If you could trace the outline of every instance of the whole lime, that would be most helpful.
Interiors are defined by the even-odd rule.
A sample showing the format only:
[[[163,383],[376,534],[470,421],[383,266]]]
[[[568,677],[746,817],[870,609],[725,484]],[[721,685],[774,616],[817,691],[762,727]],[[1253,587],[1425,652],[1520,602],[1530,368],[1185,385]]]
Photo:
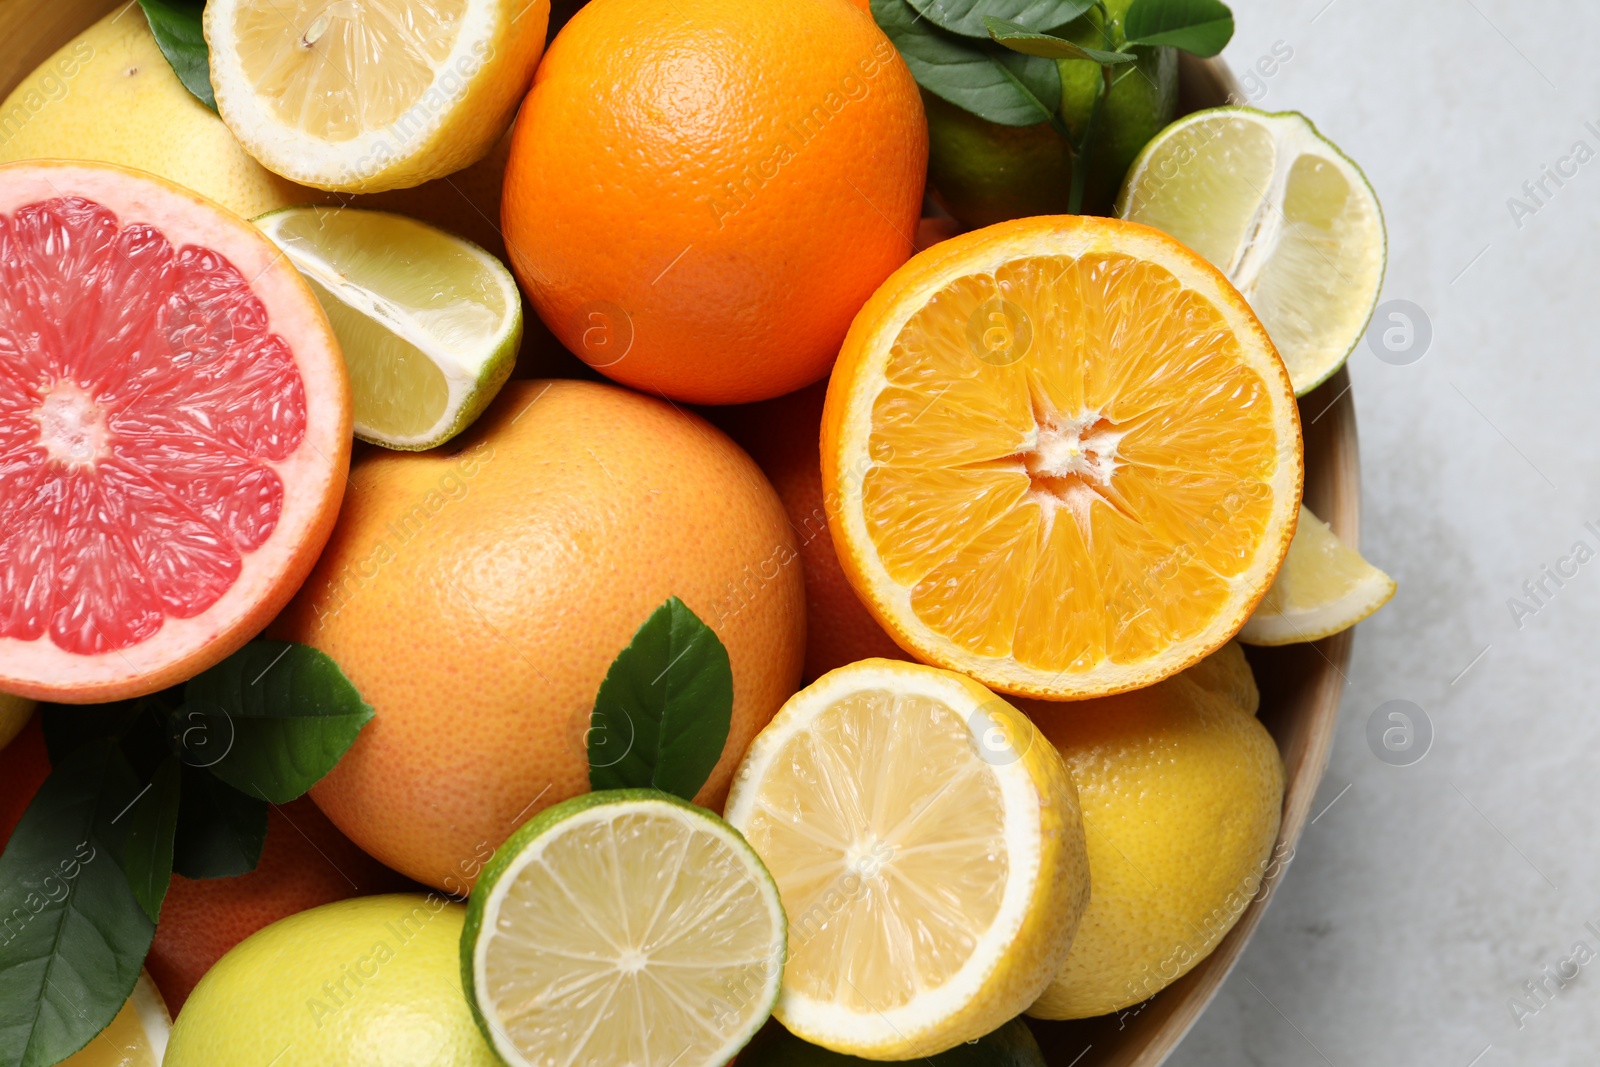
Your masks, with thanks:
[[[217,1067],[225,1064],[272,1063],[273,1067],[424,1067],[441,1063],[460,1067],[500,1067],[479,1032],[462,991],[458,948],[466,909],[435,893],[390,895],[352,899],[304,911],[263,928],[228,952],[199,983],[179,1014],[163,1063],[167,1067]]]
[[[929,180],[939,201],[957,219],[973,228],[1016,217],[1067,212],[1073,173],[1072,155],[1064,139],[1047,123],[1024,127],[1007,127],[983,119],[924,92],[930,139]],[[1103,103],[1097,131],[1090,144],[1082,212],[1108,215],[1127,169],[1144,145],[1175,117],[1178,83],[1178,59],[1174,48],[1132,48],[1138,62],[1113,68],[1114,85]],[[1058,63],[1062,81],[1061,118],[1074,139],[1084,137],[1102,77],[1100,64],[1085,60],[1063,60]],[[1085,47],[1120,50],[1126,41],[1121,19],[1133,0],[1108,0],[1109,23],[1094,9],[1053,33]]]

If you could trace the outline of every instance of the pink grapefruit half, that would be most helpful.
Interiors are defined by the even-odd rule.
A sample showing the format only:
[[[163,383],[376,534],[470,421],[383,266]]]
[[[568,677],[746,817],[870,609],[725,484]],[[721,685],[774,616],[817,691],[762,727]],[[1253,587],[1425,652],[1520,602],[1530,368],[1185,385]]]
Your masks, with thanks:
[[[331,532],[345,483],[351,440],[351,401],[341,353],[315,297],[289,262],[252,225],[179,186],[125,168],[60,162],[0,165],[0,690],[62,702],[107,701],[141,695],[178,683],[222,659],[259,631],[297,590]]]

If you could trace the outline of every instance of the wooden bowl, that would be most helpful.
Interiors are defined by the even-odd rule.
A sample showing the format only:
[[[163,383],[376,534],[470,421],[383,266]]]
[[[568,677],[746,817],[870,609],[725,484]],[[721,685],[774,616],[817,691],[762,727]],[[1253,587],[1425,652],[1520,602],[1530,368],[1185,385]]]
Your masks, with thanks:
[[[1286,766],[1286,790],[1281,828],[1272,863],[1260,890],[1218,947],[1190,972],[1151,999],[1115,1015],[1074,1022],[1028,1020],[1052,1067],[1155,1067],[1166,1059],[1209,1003],[1247,944],[1290,860],[1326,768],[1351,652],[1352,630],[1315,643],[1246,650],[1261,691],[1260,717],[1275,739]],[[1343,369],[1300,401],[1306,465],[1304,503],[1350,545],[1357,545],[1359,526],[1359,464],[1356,422],[1347,369]],[[1232,74],[1221,60],[1204,61],[1181,55],[1179,109],[1182,113],[1246,100]]]
[[[1312,644],[1248,650],[1262,693],[1260,716],[1278,743],[1287,769],[1287,785],[1277,857],[1261,890],[1214,952],[1177,982],[1147,1002],[1113,1017],[1070,1023],[1030,1022],[1053,1067],[1153,1067],[1164,1060],[1208,1004],[1257,926],[1305,824],[1327,762],[1351,647],[1350,632]],[[1359,483],[1357,433],[1347,371],[1342,370],[1300,402],[1305,439],[1306,476],[1305,501],[1347,544],[1356,545],[1359,520]],[[42,60],[117,5],[117,0],[13,0],[0,7],[0,39],[9,42],[0,53],[0,98],[5,95]],[[1233,77],[1221,60],[1202,61],[1182,56],[1180,110],[1185,112],[1245,99]],[[125,17],[142,18],[142,13],[131,9]]]

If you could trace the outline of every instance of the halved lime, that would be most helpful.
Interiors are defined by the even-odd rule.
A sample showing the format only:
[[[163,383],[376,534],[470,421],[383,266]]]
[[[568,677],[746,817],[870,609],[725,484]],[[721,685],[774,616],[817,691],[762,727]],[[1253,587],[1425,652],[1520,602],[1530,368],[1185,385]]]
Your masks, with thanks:
[[[523,329],[521,301],[513,276],[500,261],[476,245],[427,224],[389,212],[310,205],[273,211],[255,220],[307,280],[325,309],[342,349],[350,373],[356,437],[391,449],[420,450],[438,446],[466,428],[494,397],[511,373]]]
[[[510,1067],[628,1063],[637,1067],[723,1067],[764,1024],[776,1000],[786,955],[787,926],[776,886],[760,859],[735,829],[711,813],[655,790],[630,789],[589,793],[549,808],[523,826],[499,849],[472,892],[462,939],[463,985],[484,1035]]]
[[[1237,636],[1242,643],[1270,646],[1313,641],[1343,631],[1375,612],[1393,596],[1397,585],[1389,576],[1366,561],[1356,550],[1344,544],[1324,522],[1302,505],[1297,528],[1277,578]]]
[[[1267,113],[1245,107],[1224,107],[1194,113],[1170,125],[1151,141],[1131,166],[1116,205],[1119,216],[1156,227],[1186,243],[1227,275],[1262,321],[1289,370],[1296,394],[1303,395],[1337,371],[1363,335],[1378,299],[1386,263],[1386,234],[1379,202],[1361,170],[1303,116],[1295,112]]]

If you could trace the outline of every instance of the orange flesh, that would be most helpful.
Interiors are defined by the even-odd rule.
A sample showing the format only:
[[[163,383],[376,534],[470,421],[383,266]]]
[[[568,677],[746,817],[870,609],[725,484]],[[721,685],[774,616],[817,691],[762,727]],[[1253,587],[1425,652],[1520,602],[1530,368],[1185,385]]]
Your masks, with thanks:
[[[1080,672],[1101,663],[1136,664],[1202,632],[1227,605],[1233,579],[1250,566],[1271,519],[1277,451],[1271,396],[1216,307],[1155,264],[1123,254],[1018,258],[991,273],[962,276],[939,291],[904,325],[888,357],[885,386],[874,402],[868,446],[873,463],[862,489],[867,532],[892,580],[910,591],[910,609],[930,628],[973,654],[1010,657],[1033,669]]]

